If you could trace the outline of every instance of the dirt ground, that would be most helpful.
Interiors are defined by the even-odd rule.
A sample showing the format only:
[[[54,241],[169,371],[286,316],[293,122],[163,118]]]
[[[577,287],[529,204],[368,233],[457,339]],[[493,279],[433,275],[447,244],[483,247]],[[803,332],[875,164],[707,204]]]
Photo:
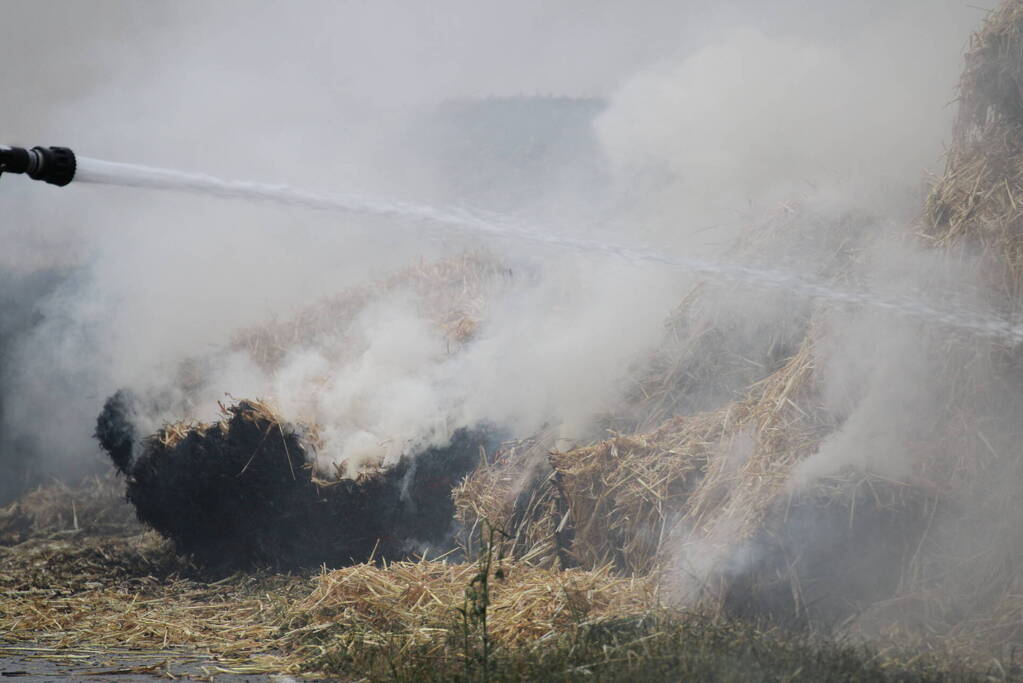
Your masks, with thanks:
[[[14,645],[0,644],[0,678],[37,683],[72,679],[86,682],[115,680],[121,683],[145,683],[159,678],[164,680],[185,678],[216,681],[220,683],[287,683],[298,679],[282,675],[223,673],[217,670],[216,662],[207,655],[169,651],[158,656],[123,651],[119,652],[90,649],[74,650],[65,649],[55,653],[52,648],[34,647],[30,645]]]

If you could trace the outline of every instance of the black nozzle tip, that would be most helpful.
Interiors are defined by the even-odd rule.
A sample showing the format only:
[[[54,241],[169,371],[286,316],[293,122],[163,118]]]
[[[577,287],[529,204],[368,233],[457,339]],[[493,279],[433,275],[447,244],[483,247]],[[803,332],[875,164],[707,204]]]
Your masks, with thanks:
[[[40,155],[41,161],[37,168],[30,170],[28,174],[34,179],[41,180],[53,185],[64,186],[70,183],[74,177],[77,165],[74,153],[66,147],[46,147],[36,146],[31,151]]]
[[[35,147],[30,150],[18,147],[0,146],[0,173],[11,173],[26,174],[35,179],[59,186],[65,186],[73,180],[77,166],[75,155],[70,149],[63,147]]]

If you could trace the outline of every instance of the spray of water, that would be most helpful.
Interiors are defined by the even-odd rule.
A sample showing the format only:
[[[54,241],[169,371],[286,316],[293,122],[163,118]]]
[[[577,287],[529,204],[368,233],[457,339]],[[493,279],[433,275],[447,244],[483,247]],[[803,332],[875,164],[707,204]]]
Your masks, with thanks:
[[[280,185],[221,179],[210,175],[79,157],[75,181],[80,182],[212,195],[220,197],[272,202],[315,209],[385,217],[406,224],[421,224],[436,232],[444,231],[485,237],[495,240],[512,240],[542,247],[605,255],[637,265],[654,264],[683,269],[715,281],[736,283],[764,289],[781,290],[818,300],[862,306],[1012,344],[1023,343],[1023,325],[992,314],[987,315],[949,304],[938,306],[920,298],[903,296],[885,296],[871,291],[837,288],[789,271],[669,255],[651,248],[635,247],[564,235],[522,223],[507,215],[461,207],[443,209],[428,205],[346,194],[321,194]]]

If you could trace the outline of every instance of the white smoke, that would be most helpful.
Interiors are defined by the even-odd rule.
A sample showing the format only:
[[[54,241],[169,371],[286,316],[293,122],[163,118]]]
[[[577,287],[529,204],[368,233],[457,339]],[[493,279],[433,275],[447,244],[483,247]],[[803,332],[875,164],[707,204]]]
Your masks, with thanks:
[[[314,0],[299,4],[185,2],[163,7],[114,2],[64,8],[6,3],[0,43],[6,65],[0,84],[16,107],[0,130],[8,143],[68,144],[84,155],[310,188],[426,200],[450,193],[454,180],[441,171],[427,141],[415,137],[442,102],[499,95],[546,94],[598,98],[608,105],[589,132],[596,150],[584,160],[560,159],[553,175],[573,176],[598,163],[606,185],[555,190],[512,208],[540,216],[554,229],[626,243],[647,242],[680,255],[713,254],[751,215],[794,194],[826,205],[888,215],[905,209],[887,196],[894,186],[915,188],[947,131],[960,48],[979,14],[961,2],[831,3],[806,14],[803,3],[733,3],[709,10],[701,3],[598,4],[478,3],[450,0],[428,8],[392,1],[360,9]],[[52,471],[98,460],[88,436],[103,399],[119,386],[166,387],[183,359],[216,355],[236,329],[291,314],[316,299],[413,263],[480,246],[475,240],[398,238],[383,220],[72,184],[63,190],[3,177],[0,192],[7,244],[2,263],[73,264],[75,275],[38,305],[44,317],[11,350],[3,422],[5,434],[26,438]],[[684,273],[647,270],[599,258],[501,246],[497,257],[530,276],[493,295],[476,341],[452,355],[431,325],[406,301],[385,298],[358,317],[342,363],[322,349],[295,349],[274,375],[236,354],[219,355],[194,417],[208,419],[222,395],[271,396],[288,416],[321,424],[323,467],[389,460],[408,448],[442,439],[448,429],[480,420],[496,421],[522,436],[551,423],[569,438],[592,438],[594,414],[615,402],[631,362],[660,342],[661,323],[692,282]],[[464,178],[496,161],[461,152],[455,165]],[[46,24],[49,30],[46,54],[25,26]],[[731,305],[738,311],[750,301],[740,289]]]

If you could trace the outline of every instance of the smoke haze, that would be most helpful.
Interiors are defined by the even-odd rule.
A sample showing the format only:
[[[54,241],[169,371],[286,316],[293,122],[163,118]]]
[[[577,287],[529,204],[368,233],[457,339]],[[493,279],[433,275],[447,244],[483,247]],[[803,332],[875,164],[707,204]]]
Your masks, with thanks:
[[[816,275],[853,211],[871,237],[907,220],[918,210],[926,171],[937,167],[949,131],[962,47],[984,13],[957,0],[888,2],[666,3],[376,3],[360,8],[329,2],[68,3],[0,1],[0,84],[4,93],[0,143],[67,145],[82,155],[310,188],[499,209],[562,233],[654,247],[679,256],[719,256],[748,227],[786,201],[812,206],[820,217],[806,242],[779,241],[743,258]],[[106,467],[90,436],[103,400],[120,386],[175,397],[147,419],[212,418],[223,395],[271,397],[287,418],[321,425],[320,469],[348,472],[445,439],[452,428],[486,419],[524,437],[548,425],[570,444],[601,436],[597,414],[613,410],[630,385],[630,375],[663,340],[665,320],[694,282],[685,272],[644,268],[599,257],[452,237],[426,240],[381,219],[76,184],[60,190],[7,177],[0,179],[4,297],[0,298],[0,466],[15,474],[0,489],[0,501],[51,475],[70,478]],[[826,395],[847,422],[797,474],[798,487],[849,465],[901,473],[903,444],[928,423],[936,360],[911,347],[919,328],[876,315],[838,309],[830,313],[836,341],[818,351]],[[359,311],[342,334],[296,349],[270,370],[227,345],[237,330],[292,315],[316,300],[411,265],[487,246],[510,277],[495,277],[480,289],[486,303],[476,340],[454,350],[410,291],[387,292]],[[805,302],[735,286],[717,289],[709,316],[737,321],[748,357],[762,361],[758,338],[764,326],[789,323]],[[906,246],[864,237],[872,247],[858,276],[876,290],[921,287],[933,279],[927,257]],[[202,385],[181,415],[179,365],[204,358]],[[974,280],[967,266],[948,288]]]

